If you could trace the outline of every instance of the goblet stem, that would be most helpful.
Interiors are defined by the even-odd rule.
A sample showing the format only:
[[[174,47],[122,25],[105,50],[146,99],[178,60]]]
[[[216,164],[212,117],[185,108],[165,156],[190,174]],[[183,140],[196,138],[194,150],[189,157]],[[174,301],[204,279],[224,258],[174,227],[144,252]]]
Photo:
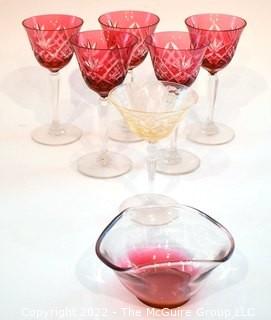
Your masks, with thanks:
[[[216,74],[212,75],[213,74],[210,74],[209,79],[209,107],[208,114],[206,122],[204,126],[204,130],[207,135],[213,135],[217,133],[218,131],[218,129],[213,120],[214,116],[215,105],[216,101],[218,84],[218,78]]]
[[[104,164],[102,165],[107,165],[108,163],[108,146],[107,148],[108,142],[108,130],[107,119],[108,107],[108,103],[107,98],[104,98],[100,97],[99,99],[100,105],[98,106],[99,124],[99,128],[102,134],[101,137],[101,144],[100,157],[100,161]]]
[[[148,178],[149,192],[151,193],[153,192],[155,176],[156,171],[157,155],[156,144],[152,142],[149,142],[147,148],[148,155],[147,158],[147,164]]]
[[[50,78],[52,90],[52,121],[49,130],[49,134],[51,135],[58,136],[64,134],[64,130],[60,124],[59,119],[59,88],[60,82],[59,73],[57,72],[50,72]]]
[[[177,155],[177,142],[179,130],[179,126],[177,125],[171,137],[169,153],[170,157],[174,159]]]
[[[127,82],[129,83],[133,83],[134,82],[134,78],[133,69],[129,69],[127,75]]]

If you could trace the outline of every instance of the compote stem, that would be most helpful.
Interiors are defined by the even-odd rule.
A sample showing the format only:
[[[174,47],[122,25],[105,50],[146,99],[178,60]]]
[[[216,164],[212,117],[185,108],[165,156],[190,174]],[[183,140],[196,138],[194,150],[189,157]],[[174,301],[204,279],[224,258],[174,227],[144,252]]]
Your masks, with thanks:
[[[157,152],[156,143],[150,142],[148,142],[147,151],[148,153],[147,158],[147,162],[148,180],[149,192],[152,193],[154,188],[154,183],[156,170],[157,156]]]
[[[108,102],[107,98],[104,98],[100,97],[99,99],[100,105],[98,106],[99,124],[99,128],[102,134],[101,137],[101,144],[100,157],[100,161],[104,164],[102,165],[107,165],[109,159],[108,158],[108,129],[107,120],[108,106]]]
[[[208,114],[206,122],[204,126],[204,130],[207,135],[213,135],[217,133],[218,131],[218,129],[213,120],[214,116],[215,105],[216,101],[218,84],[218,79],[217,74],[210,74],[209,77],[209,107]]]
[[[59,73],[57,72],[50,72],[50,79],[52,90],[52,121],[49,129],[49,133],[52,135],[57,136],[64,134],[64,130],[60,124],[59,119],[59,92],[60,80]]]

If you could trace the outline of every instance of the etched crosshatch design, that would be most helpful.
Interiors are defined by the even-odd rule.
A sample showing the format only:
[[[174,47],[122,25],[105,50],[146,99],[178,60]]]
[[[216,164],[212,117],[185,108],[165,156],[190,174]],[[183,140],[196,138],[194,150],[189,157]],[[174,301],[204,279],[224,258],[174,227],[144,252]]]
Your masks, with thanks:
[[[124,108],[120,106],[118,108],[122,115],[125,119],[129,125],[130,129],[145,140],[153,142],[156,142],[168,136],[176,125],[181,119],[184,116],[186,109],[183,109],[177,112],[161,113],[150,112],[150,113],[135,111]]]
[[[51,94],[53,111],[51,124],[42,126],[35,129],[31,134],[33,141],[46,145],[56,146],[69,144],[79,139],[82,134],[81,130],[75,126],[67,123],[61,123],[59,115],[59,94],[60,84],[59,71],[69,63],[73,55],[73,50],[70,41],[71,36],[78,32],[83,24],[83,20],[79,17],[69,15],[57,14],[49,14],[45,15],[34,16],[24,19],[22,23],[27,33],[31,47],[35,57],[39,64],[50,71],[50,80],[52,89]]]
[[[203,42],[209,43],[206,53],[203,60],[203,66],[210,72],[217,72],[222,69],[229,64],[233,57],[240,37],[240,33],[234,31],[219,33],[221,32],[216,32],[210,31],[207,35],[205,30],[199,32],[192,29],[191,33],[191,37],[193,42],[200,44],[205,43]]]
[[[118,49],[112,51],[106,52],[92,52],[82,58],[81,65],[81,71],[84,78],[87,83],[93,90],[101,92],[108,93],[114,87],[119,84],[124,80],[126,73],[123,65],[120,59],[120,55]]]
[[[196,79],[198,75],[204,54],[206,50],[206,45],[193,46],[188,32],[172,31],[154,33],[146,38],[146,44],[149,50],[156,78],[161,81],[167,81],[188,87],[191,86]],[[157,172],[172,175],[182,174],[194,171],[200,166],[200,161],[198,157],[191,152],[178,148],[178,127],[176,127],[169,147],[160,150],[157,165]]]
[[[49,69],[54,72],[58,71],[68,64],[71,59],[73,54],[73,50],[69,41],[72,35],[78,32],[82,24],[82,21],[73,17],[57,15],[49,15],[53,17],[46,16],[41,16],[33,17],[24,21],[24,23],[31,45],[32,49],[37,60],[42,66]]]
[[[129,64],[129,70],[134,68],[144,61],[147,55],[148,51],[145,41],[146,37],[154,32],[158,23],[159,23],[159,18],[155,15],[151,13],[147,12],[135,11],[117,11],[104,14],[98,19],[104,31],[105,30],[115,30],[128,32],[133,34],[138,38],[138,42],[133,52],[131,60]]]
[[[119,153],[111,151],[107,148],[108,133],[107,109],[110,107],[107,102],[107,96],[112,89],[122,83],[128,71],[128,65],[133,49],[137,42],[137,38],[133,34],[115,31],[92,30],[78,33],[71,38],[71,43],[75,51],[76,57],[80,67],[81,73],[87,86],[98,94],[100,102],[98,108],[101,143],[99,152],[92,152],[85,155],[78,159],[77,164],[78,171],[84,175],[92,177],[104,179],[117,177],[125,174],[132,169],[132,164],[129,158]]]
[[[83,32],[72,38],[72,43],[77,43],[74,47],[77,59],[79,63],[82,75],[87,85],[93,90],[105,98],[111,89],[123,82],[124,79],[127,73],[127,65],[136,41],[136,38],[126,33],[115,31],[110,32],[110,34],[102,31],[90,31],[88,32]]]
[[[148,50],[145,41],[146,37],[154,32],[160,20],[158,16],[149,12],[130,10],[123,10],[121,11],[116,11],[105,13],[100,16],[98,20],[104,32],[117,31],[127,32],[134,35],[138,41],[128,62],[124,61],[124,64],[128,63],[128,73],[127,82],[134,82],[134,76],[133,69],[142,63],[145,59],[148,53]],[[135,142],[140,141],[140,138],[133,134],[129,129],[123,120],[112,121],[110,126],[109,133],[110,139],[121,142]]]
[[[190,33],[191,40],[195,46],[206,44],[209,44],[205,54],[202,65],[206,70],[213,74],[221,70],[229,64],[233,57],[239,41],[242,32],[244,27],[240,18],[233,16],[214,14],[207,15],[192,16],[185,20]],[[231,21],[226,22],[226,18]]]
[[[146,38],[146,43],[150,52],[151,57],[156,77],[160,80],[174,82],[188,86],[190,86],[195,80],[198,74],[206,48],[206,46],[202,45],[194,48],[188,32],[171,32],[162,32],[156,33]]]
[[[72,57],[73,51],[69,43],[70,36],[66,30],[60,28],[54,32],[38,30],[34,32],[33,38],[31,40],[33,50],[36,57],[39,62],[44,65],[51,65],[55,68],[62,67],[67,64]]]
[[[191,125],[189,129],[188,138],[193,141],[198,143],[210,145],[217,145],[229,142],[234,138],[234,131],[230,128],[220,123],[214,122],[214,111],[217,93],[218,83],[217,73],[228,65],[231,61],[234,55],[241,35],[247,23],[243,18],[225,14],[199,14],[188,17],[185,21],[188,28],[193,46],[207,45],[207,49],[202,62],[202,67],[208,71],[210,76],[209,79],[209,110],[207,118],[203,123],[195,124]]]

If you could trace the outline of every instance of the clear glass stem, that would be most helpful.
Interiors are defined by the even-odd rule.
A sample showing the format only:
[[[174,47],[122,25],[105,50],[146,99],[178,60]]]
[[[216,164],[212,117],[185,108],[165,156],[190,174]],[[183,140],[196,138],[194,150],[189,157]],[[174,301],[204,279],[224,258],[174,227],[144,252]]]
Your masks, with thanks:
[[[133,69],[129,69],[127,75],[127,82],[129,83],[133,83],[134,82],[134,78]]]
[[[170,149],[169,151],[170,157],[176,157],[177,155],[177,144],[179,129],[179,127],[178,124],[174,130],[173,134],[171,136],[170,145]]]
[[[181,157],[180,152],[178,152],[177,140],[178,141],[179,126],[176,126],[176,127],[173,132],[170,139],[170,145],[168,149],[167,149],[165,153],[161,154],[161,161],[165,162],[168,165],[175,165],[175,164],[180,162],[181,161]]]
[[[156,144],[151,142],[149,142],[147,148],[148,155],[147,156],[147,161],[148,179],[149,191],[151,194],[154,190],[154,183],[156,170],[157,156],[157,151]]]
[[[99,100],[100,104],[98,107],[99,123],[99,127],[101,134],[101,144],[100,157],[99,159],[105,167],[107,165],[109,160],[108,153],[108,125],[107,121],[108,107],[108,103],[107,98],[104,98],[100,97]]]
[[[217,133],[218,131],[218,129],[213,120],[214,118],[214,114],[216,99],[217,96],[218,80],[217,74],[211,75],[210,73],[209,80],[209,107],[208,114],[206,122],[204,126],[204,130],[207,135],[213,135]]]
[[[50,80],[52,89],[52,121],[49,129],[49,133],[52,135],[57,136],[64,134],[64,130],[59,121],[59,94],[60,80],[59,73],[57,72],[50,72]]]

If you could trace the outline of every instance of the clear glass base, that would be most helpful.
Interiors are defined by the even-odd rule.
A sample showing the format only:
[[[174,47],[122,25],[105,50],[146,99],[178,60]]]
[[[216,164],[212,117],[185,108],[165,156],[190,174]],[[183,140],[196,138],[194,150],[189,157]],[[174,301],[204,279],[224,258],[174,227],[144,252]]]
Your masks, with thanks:
[[[190,173],[196,170],[200,165],[200,160],[197,156],[190,152],[180,149],[178,149],[175,153],[168,149],[161,149],[159,152],[158,158],[156,166],[156,171],[163,174],[174,175],[178,175]]]
[[[229,142],[233,139],[235,135],[233,130],[227,126],[223,124],[219,123],[214,124],[216,129],[215,132],[206,132],[203,125],[198,123],[199,124],[194,124],[188,127],[187,129],[188,133],[187,138],[192,141],[200,144],[211,145],[217,145],[224,144]]]
[[[97,152],[88,154],[82,157],[78,160],[77,167],[79,172],[87,176],[95,178],[99,178],[104,179],[117,177],[125,174],[131,170],[132,164],[131,160],[124,156],[120,154],[109,151],[105,153]]]
[[[122,202],[119,208],[121,212],[122,211],[130,207],[138,207],[152,205],[162,206],[165,205],[177,205],[178,203],[177,201],[167,196],[160,194],[150,193],[146,193],[144,194],[138,194],[128,198]]]
[[[141,139],[133,133],[130,130],[126,124],[123,120],[117,120],[110,123],[109,131],[109,135],[110,139],[114,140],[114,141],[130,143],[142,141],[142,139]]]
[[[82,131],[78,128],[77,127],[70,124],[62,124],[61,126],[61,130],[56,134],[52,133],[50,130],[51,126],[49,125],[45,125],[41,127],[39,127],[33,130],[31,134],[32,139],[36,142],[45,145],[56,146],[69,144],[79,140],[82,135]]]

